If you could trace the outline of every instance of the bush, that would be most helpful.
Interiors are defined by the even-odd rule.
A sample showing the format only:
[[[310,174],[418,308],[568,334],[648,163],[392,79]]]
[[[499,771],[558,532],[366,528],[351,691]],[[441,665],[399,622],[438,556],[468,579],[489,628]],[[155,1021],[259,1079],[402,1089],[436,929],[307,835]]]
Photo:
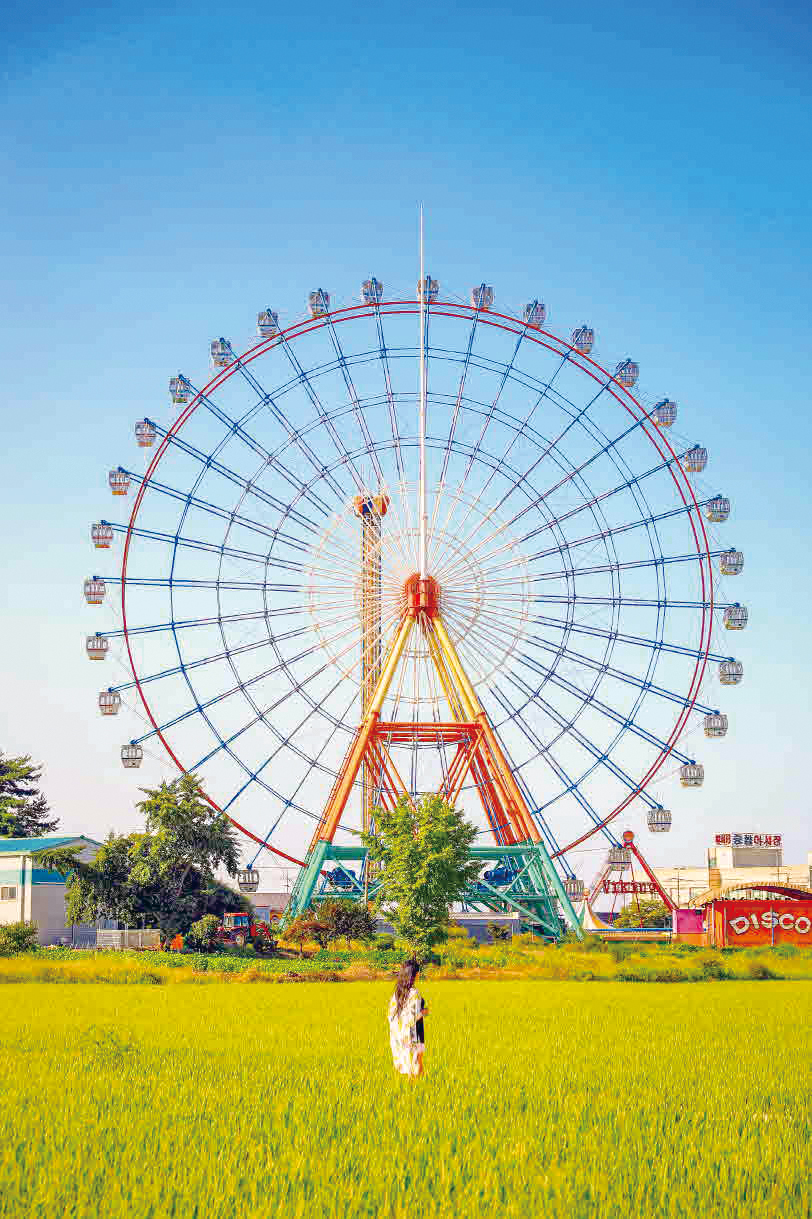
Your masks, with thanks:
[[[373,942],[373,949],[378,952],[392,952],[395,947],[395,940],[393,934],[378,934]]]
[[[774,946],[771,951],[775,957],[782,958],[791,958],[801,955],[801,948],[797,945],[790,943],[781,943]]]
[[[203,952],[212,952],[217,945],[217,931],[221,921],[213,914],[207,914],[192,924],[184,938],[184,944],[196,951]]]
[[[762,959],[755,959],[747,962],[746,972],[748,977],[754,980],[772,980],[781,976],[771,969],[767,962]]]
[[[720,955],[716,953],[710,952],[701,955],[698,960],[704,978],[721,980],[730,978],[733,976],[731,972]]]
[[[38,926],[35,922],[19,921],[0,926],[0,956],[12,956],[36,950],[38,946]]]
[[[486,927],[491,943],[503,942],[509,940],[510,936],[510,930],[502,924],[494,922],[488,922]]]

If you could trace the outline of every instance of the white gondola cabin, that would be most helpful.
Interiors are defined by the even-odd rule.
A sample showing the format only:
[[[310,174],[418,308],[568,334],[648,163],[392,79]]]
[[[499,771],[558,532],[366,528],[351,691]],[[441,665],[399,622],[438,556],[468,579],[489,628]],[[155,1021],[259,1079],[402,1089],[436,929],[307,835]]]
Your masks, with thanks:
[[[121,706],[121,698],[120,694],[117,690],[109,689],[100,692],[98,698],[98,702],[100,713],[104,716],[110,716],[117,715]]]
[[[748,621],[748,612],[745,606],[736,603],[725,607],[723,615],[723,620],[725,628],[729,630],[741,630],[745,628]]]
[[[708,520],[713,523],[723,523],[729,519],[731,508],[731,504],[729,498],[721,495],[717,495],[708,501],[705,507],[705,513]]]
[[[108,478],[108,483],[111,491],[114,496],[126,496],[128,493],[131,479],[128,473],[119,467],[119,468],[109,471]]]
[[[121,757],[122,765],[127,769],[140,767],[143,760],[144,752],[142,746],[137,743],[132,742],[121,747]]]
[[[417,289],[417,299],[422,300],[425,294],[425,299],[430,303],[436,300],[439,294],[439,282],[427,275],[424,280],[418,282]]]
[[[237,878],[239,887],[241,892],[256,892],[259,884],[259,874],[258,870],[251,868],[237,871]]]
[[[97,576],[92,576],[84,581],[84,594],[86,602],[91,605],[99,605],[103,603],[106,593],[106,585],[104,580]]]
[[[108,652],[109,644],[108,638],[99,632],[86,638],[86,652],[88,657],[92,660],[104,660]]]
[[[574,876],[569,876],[564,879],[564,889],[571,902],[578,902],[584,900],[586,893],[586,887],[584,881]]]
[[[263,338],[268,338],[278,334],[279,330],[278,321],[278,314],[270,309],[266,309],[257,313],[257,334]]]
[[[330,295],[320,288],[309,293],[308,300],[308,304],[311,316],[314,319],[328,314],[330,309]]]
[[[719,679],[722,685],[735,685],[740,683],[743,678],[743,666],[741,662],[736,660],[725,660],[720,663],[719,670]]]
[[[668,399],[663,399],[655,405],[652,411],[652,417],[657,426],[664,428],[671,427],[677,418],[677,403]]]
[[[572,346],[582,355],[589,355],[594,345],[595,334],[593,329],[583,324],[572,332],[571,339]]]
[[[702,764],[690,762],[680,766],[680,781],[682,786],[694,788],[702,786],[704,781],[704,768]]]
[[[686,472],[691,473],[701,473],[706,468],[708,459],[708,450],[703,446],[695,445],[685,453],[682,459],[682,465]]]
[[[662,807],[656,807],[647,809],[647,827],[650,832],[657,833],[669,832],[672,825],[672,815],[670,811]]]
[[[136,422],[134,429],[135,438],[138,446],[144,448],[152,447],[155,441],[157,434],[157,430],[155,426],[152,422],[145,418]]]
[[[223,368],[227,366],[232,362],[233,356],[230,343],[225,338],[221,337],[211,341],[210,347],[211,363],[214,368]]]
[[[540,327],[545,323],[547,316],[547,309],[545,303],[538,301],[526,303],[523,310],[523,319],[526,324]]]
[[[170,379],[169,384],[169,390],[173,405],[183,405],[189,402],[191,395],[191,387],[184,377],[178,375]]]
[[[376,305],[383,299],[384,284],[373,277],[362,282],[361,291],[361,299],[363,304],[370,305]]]
[[[713,712],[705,715],[703,722],[704,732],[707,738],[716,739],[722,738],[727,734],[728,728],[728,716],[719,712]]]
[[[610,868],[614,870],[621,870],[631,865],[631,853],[628,847],[622,846],[611,846],[608,851],[607,859],[607,863]]]
[[[95,548],[105,549],[109,549],[111,545],[114,531],[111,525],[106,522],[102,521],[91,524],[91,539]]]
[[[639,376],[639,365],[634,361],[628,358],[618,363],[615,369],[614,376],[615,380],[625,388],[630,389],[636,384]]]
[[[494,301],[494,291],[492,286],[482,284],[471,289],[471,303],[473,307],[478,310],[486,310],[490,309]]]
[[[719,557],[719,566],[721,574],[728,576],[732,576],[740,574],[743,569],[744,561],[743,551],[734,549],[729,549],[721,553]]]

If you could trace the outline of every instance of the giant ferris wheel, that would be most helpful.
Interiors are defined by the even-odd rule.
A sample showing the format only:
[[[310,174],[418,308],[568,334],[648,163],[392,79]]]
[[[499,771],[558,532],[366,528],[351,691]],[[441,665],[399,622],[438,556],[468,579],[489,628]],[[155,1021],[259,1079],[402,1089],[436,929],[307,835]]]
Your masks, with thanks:
[[[132,736],[120,749],[123,766],[134,769],[151,750],[200,777],[205,794],[249,838],[254,861],[265,853],[303,863],[293,905],[306,906],[318,886],[370,895],[358,834],[379,804],[436,790],[454,800],[480,828],[484,905],[534,911],[549,934],[558,909],[571,919],[572,854],[592,839],[616,846],[615,819],[642,814],[651,830],[668,830],[667,785],[702,786],[704,744],[728,732],[718,695],[742,680],[742,665],[724,644],[747,623],[747,610],[726,595],[724,583],[743,569],[743,554],[715,536],[730,514],[729,499],[704,483],[707,450],[679,435],[676,401],[638,392],[638,364],[626,357],[609,369],[596,360],[594,329],[583,323],[562,338],[549,329],[542,299],[502,312],[485,282],[458,299],[422,271],[416,294],[387,295],[375,277],[362,284],[360,303],[334,304],[323,289],[310,292],[308,314],[283,327],[272,308],[258,313],[256,337],[244,344],[215,338],[207,377],[171,377],[172,420],[141,419],[134,438],[147,460],[111,470],[109,488],[128,514],[92,525],[93,544],[116,559],[112,572],[85,581],[86,600],[111,605],[119,621],[87,638],[88,656],[122,660],[127,671],[98,695],[103,716],[127,710]]]

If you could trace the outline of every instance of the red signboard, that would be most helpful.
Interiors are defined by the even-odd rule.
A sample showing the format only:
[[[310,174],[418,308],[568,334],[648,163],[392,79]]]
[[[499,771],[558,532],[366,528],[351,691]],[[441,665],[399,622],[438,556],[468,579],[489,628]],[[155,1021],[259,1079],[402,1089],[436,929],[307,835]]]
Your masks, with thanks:
[[[760,846],[775,847],[782,847],[782,834],[733,833],[715,834],[715,845],[730,845],[740,847]]]
[[[609,894],[653,894],[657,892],[657,888],[652,882],[646,881],[625,881],[604,879],[602,886],[602,892]]]
[[[716,945],[730,947],[787,943],[812,947],[812,901],[772,900],[717,900],[712,903],[715,939]]]

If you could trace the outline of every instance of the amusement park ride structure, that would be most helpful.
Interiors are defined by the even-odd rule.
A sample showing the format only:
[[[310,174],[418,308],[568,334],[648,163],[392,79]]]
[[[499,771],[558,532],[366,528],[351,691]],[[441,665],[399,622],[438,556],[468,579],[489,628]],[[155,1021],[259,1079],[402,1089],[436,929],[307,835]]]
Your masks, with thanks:
[[[649,788],[670,761],[686,789],[702,785],[704,767],[677,744],[697,711],[709,740],[726,735],[728,718],[704,698],[711,661],[723,686],[741,681],[742,663],[713,649],[715,614],[727,632],[746,626],[747,610],[716,595],[718,579],[742,572],[742,552],[711,543],[707,528],[728,520],[731,503],[720,494],[697,495],[689,479],[705,470],[706,449],[667,439],[678,409],[669,398],[645,406],[632,392],[640,369],[627,358],[610,374],[591,357],[595,332],[580,325],[567,342],[546,329],[546,305],[535,299],[517,316],[494,312],[491,286],[474,288],[470,304],[444,299],[422,264],[416,299],[385,300],[379,280],[364,281],[361,305],[334,308],[321,288],[309,295],[309,318],[282,329],[273,310],[258,313],[258,339],[240,356],[224,338],[210,345],[214,375],[201,390],[180,374],[169,382],[178,417],[168,429],[142,418],[134,436],[149,458],[146,472],[112,469],[109,489],[119,501],[138,486],[128,523],[97,522],[90,531],[95,548],[109,552],[117,533],[125,538],[120,575],[88,578],[83,592],[89,605],[103,604],[110,586],[120,586],[121,627],[87,636],[87,656],[102,661],[121,640],[129,676],[98,695],[101,715],[116,716],[129,693],[138,696],[147,731],[121,748],[123,766],[136,768],[155,739],[178,767],[200,774],[203,791],[257,846],[250,868],[263,850],[300,864],[287,915],[301,913],[320,893],[370,901],[378,889],[357,830],[373,826],[375,808],[434,791],[472,815],[478,805],[486,841],[471,849],[486,869],[465,899],[468,905],[517,913],[523,923],[549,939],[581,926],[573,902],[584,896],[569,854],[597,833],[612,851],[632,851],[650,874],[630,835],[621,848],[610,823],[635,804],[644,806],[650,831],[668,831],[672,817]],[[313,822],[305,859],[279,846],[279,831],[292,820]],[[259,814],[271,827],[250,829],[241,810],[248,791],[264,793]],[[258,380],[258,358],[282,360],[271,390]],[[210,793],[226,782],[237,788],[219,806]],[[236,384],[242,399],[229,408],[222,396]],[[419,343],[409,342],[408,322],[417,314]],[[163,515],[174,501],[180,517],[168,528]],[[250,708],[247,722],[233,709],[242,699]],[[372,327],[349,347],[358,326]],[[154,555],[169,557],[156,575]]]

